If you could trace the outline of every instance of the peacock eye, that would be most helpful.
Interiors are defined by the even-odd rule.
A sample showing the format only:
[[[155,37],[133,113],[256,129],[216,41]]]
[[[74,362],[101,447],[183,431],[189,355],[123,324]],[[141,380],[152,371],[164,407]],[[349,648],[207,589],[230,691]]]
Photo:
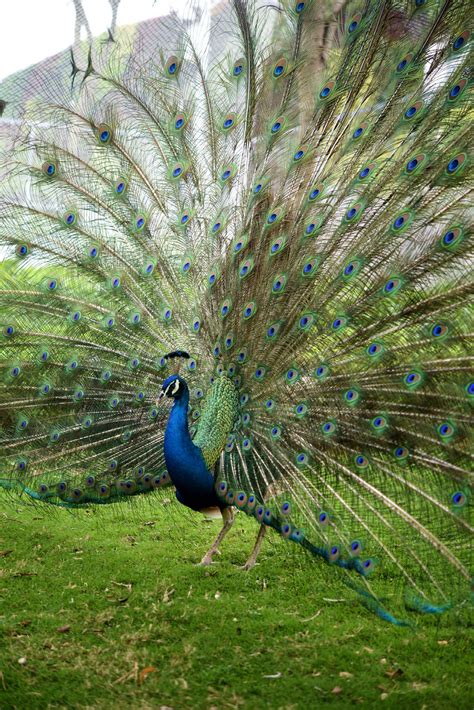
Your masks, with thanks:
[[[241,76],[244,73],[246,65],[245,60],[244,58],[239,58],[233,63],[232,72],[232,76],[237,77]]]

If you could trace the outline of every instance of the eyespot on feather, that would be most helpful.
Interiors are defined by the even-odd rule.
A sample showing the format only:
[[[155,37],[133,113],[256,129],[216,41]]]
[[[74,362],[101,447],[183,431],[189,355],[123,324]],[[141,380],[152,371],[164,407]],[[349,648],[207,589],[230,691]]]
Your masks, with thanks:
[[[326,363],[321,363],[320,365],[315,368],[314,374],[317,379],[322,382],[323,381],[329,377],[330,373],[331,373],[330,368]]]
[[[179,73],[181,65],[180,59],[176,55],[172,55],[165,61],[164,67],[165,75],[169,77],[176,77]]]
[[[320,88],[318,95],[318,99],[321,101],[325,101],[329,99],[333,95],[335,86],[335,81],[329,81]]]
[[[279,79],[285,77],[289,73],[290,67],[288,60],[282,56],[275,62],[272,68],[272,77],[275,79]]]
[[[109,125],[105,123],[102,123],[97,126],[96,133],[98,142],[103,145],[106,145],[111,142],[113,135],[112,130]]]
[[[396,75],[401,75],[405,73],[409,67],[413,58],[413,54],[408,54],[400,58],[395,68]]]
[[[419,118],[423,104],[423,100],[419,100],[409,104],[405,109],[403,115],[403,121],[409,121],[416,119],[414,118]]]
[[[48,160],[42,163],[42,170],[43,174],[50,178],[56,176],[58,171],[58,165],[56,161],[50,160],[52,161]]]
[[[466,87],[468,80],[463,78],[452,84],[449,90],[447,99],[448,103],[453,103],[459,99],[462,95]]]
[[[270,121],[268,128],[270,138],[276,137],[280,135],[284,132],[285,128],[287,122],[285,116],[278,116]]]
[[[440,246],[444,249],[449,249],[453,250],[457,248],[463,241],[464,231],[461,226],[453,225],[446,230],[441,238],[439,242]]]
[[[222,117],[221,122],[221,129],[226,133],[231,131],[231,129],[235,128],[237,124],[237,114],[233,112],[229,112]]]
[[[257,305],[255,301],[251,301],[253,302],[248,302],[244,307],[242,311],[242,315],[244,320],[248,320],[254,316],[257,310]]]
[[[171,129],[175,132],[179,132],[183,130],[187,124],[189,119],[185,112],[177,112],[173,117],[171,121]]]
[[[467,153],[459,153],[450,159],[445,168],[445,175],[451,177],[456,176],[460,174],[464,168],[467,160]]]
[[[244,58],[240,58],[236,60],[235,60],[232,67],[231,73],[232,77],[236,78],[240,77],[245,73],[246,67],[246,61]]]
[[[470,31],[466,30],[459,35],[455,38],[452,44],[452,51],[457,52],[464,48],[469,40],[470,36]]]
[[[354,37],[360,29],[360,27],[362,16],[360,12],[349,19],[346,25],[346,32],[349,37]]]

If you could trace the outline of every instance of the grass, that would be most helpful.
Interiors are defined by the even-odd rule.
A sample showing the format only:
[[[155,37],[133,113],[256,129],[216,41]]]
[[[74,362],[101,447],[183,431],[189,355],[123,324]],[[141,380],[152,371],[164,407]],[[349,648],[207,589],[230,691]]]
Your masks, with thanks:
[[[120,510],[85,511],[71,515],[67,511],[15,506],[0,499],[1,622],[3,639],[0,648],[0,708],[34,709],[39,708],[188,709],[263,708],[306,709],[329,705],[395,708],[471,708],[474,701],[470,680],[470,637],[465,613],[456,610],[440,618],[423,617],[415,629],[397,628],[380,620],[355,601],[332,567],[311,561],[298,548],[282,541],[264,542],[259,565],[247,573],[239,569],[253,544],[256,524],[241,514],[224,544],[222,555],[210,569],[196,566],[217,528],[161,502]],[[291,546],[296,553],[281,554]]]

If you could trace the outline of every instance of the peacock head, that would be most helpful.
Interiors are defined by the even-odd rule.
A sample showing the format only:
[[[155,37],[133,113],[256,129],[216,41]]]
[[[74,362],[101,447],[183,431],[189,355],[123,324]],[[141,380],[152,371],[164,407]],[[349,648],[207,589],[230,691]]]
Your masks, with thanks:
[[[188,391],[188,387],[184,379],[182,379],[178,374],[173,374],[164,381],[162,385],[162,390],[159,396],[160,399],[165,395],[170,398],[179,399],[182,397],[184,393]]]

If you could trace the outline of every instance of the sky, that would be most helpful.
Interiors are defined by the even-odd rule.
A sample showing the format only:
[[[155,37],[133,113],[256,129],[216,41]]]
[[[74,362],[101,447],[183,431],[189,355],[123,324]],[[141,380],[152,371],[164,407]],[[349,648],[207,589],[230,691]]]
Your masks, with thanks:
[[[0,0],[0,80],[13,73],[29,66],[68,47],[73,43],[74,35],[75,12],[73,0]],[[172,8],[178,11],[187,4],[186,0],[128,0],[121,0],[118,10],[118,25],[130,24],[168,13]],[[111,23],[111,8],[108,0],[82,0],[82,4],[88,19],[93,37],[102,34]]]

